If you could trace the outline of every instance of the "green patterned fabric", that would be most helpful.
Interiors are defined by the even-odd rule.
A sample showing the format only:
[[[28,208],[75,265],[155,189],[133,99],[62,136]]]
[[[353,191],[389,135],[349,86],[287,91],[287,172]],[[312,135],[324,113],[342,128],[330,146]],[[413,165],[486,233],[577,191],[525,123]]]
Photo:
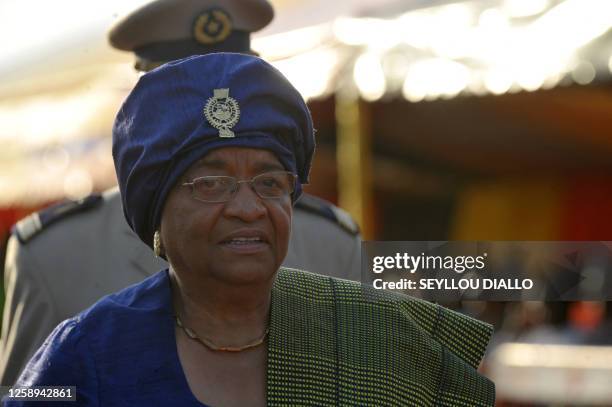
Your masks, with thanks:
[[[382,291],[357,283],[290,269],[280,268],[272,294],[272,307],[268,348],[267,397],[270,406],[494,406],[495,392],[493,383],[476,372],[485,350],[493,328],[489,325],[434,304],[392,292]]]

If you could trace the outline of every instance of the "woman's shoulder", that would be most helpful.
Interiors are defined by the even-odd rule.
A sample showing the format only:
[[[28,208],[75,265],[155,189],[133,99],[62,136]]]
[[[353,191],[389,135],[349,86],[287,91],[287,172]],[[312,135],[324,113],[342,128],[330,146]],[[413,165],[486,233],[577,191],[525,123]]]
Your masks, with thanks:
[[[377,289],[368,284],[331,277],[294,269],[280,268],[275,286],[275,291],[285,297],[289,297],[294,301],[302,302],[303,307],[311,306],[320,307],[327,305],[336,309],[342,308],[344,315],[377,315],[377,320],[406,323],[420,331],[427,337],[437,342],[475,369],[482,359],[493,330],[491,325],[468,316],[433,303],[398,292]]]
[[[73,331],[90,343],[92,354],[102,357],[106,357],[107,349],[115,349],[120,343],[126,349],[133,347],[132,343],[139,343],[146,342],[151,334],[162,324],[172,322],[171,289],[167,270],[164,270],[140,282],[115,293],[105,296],[93,305],[70,320],[69,324],[74,326]]]
[[[309,355],[315,349],[325,360],[325,355],[336,355],[328,363],[339,363],[345,366],[354,366],[357,377],[370,374],[381,379],[367,383],[348,376],[341,378],[361,397],[375,397],[377,383],[400,383],[418,394],[426,390],[430,396],[442,400],[449,400],[449,405],[460,399],[467,405],[493,405],[494,385],[475,370],[482,359],[492,330],[490,325],[435,304],[400,293],[376,289],[370,285],[284,268],[278,272],[272,299],[272,326],[278,329],[271,333],[270,342],[278,353],[284,355],[283,363],[301,367],[309,361],[302,360],[300,355]],[[285,377],[283,364],[279,364],[277,377]],[[299,340],[290,336],[300,332]],[[445,382],[445,387],[437,386],[438,382]],[[370,364],[364,365],[363,360],[368,360]]]
[[[124,388],[135,394],[133,389],[141,389],[152,376],[152,372],[167,372],[176,367],[172,351],[174,347],[174,327],[170,297],[169,279],[166,272],[161,272],[140,283],[105,297],[88,309],[58,325],[27,365],[18,382],[21,386],[44,385],[77,385],[78,398],[84,399],[110,396],[115,389]]]
[[[415,306],[435,313],[439,306],[435,304],[394,291],[376,289],[370,285],[355,281],[343,279],[292,268],[280,267],[274,288],[281,291],[313,298],[333,296],[335,301],[352,303],[375,302],[380,305],[386,305],[395,306],[401,303],[405,305]]]
[[[171,304],[171,295],[169,278],[167,270],[163,270],[140,282],[103,297],[91,306],[77,315],[76,320],[80,325],[85,326],[89,325],[91,320],[95,320],[101,317],[108,317],[109,315],[138,314],[145,312],[162,312],[169,311]]]
[[[90,352],[91,343],[98,343],[102,337],[115,335],[116,331],[127,325],[133,326],[131,315],[137,314],[140,320],[147,311],[168,313],[170,304],[170,291],[167,271],[162,271],[138,283],[115,293],[105,296],[90,307],[73,317],[65,320],[58,325],[47,338],[32,359],[30,365],[48,365],[51,359],[57,364],[76,356],[81,352]]]
[[[142,332],[134,329],[135,326],[151,324],[156,320],[171,314],[170,290],[167,272],[162,271],[138,283],[115,293],[105,296],[90,307],[75,316],[60,323],[47,338],[32,360],[30,365],[41,366],[49,365],[46,361],[53,360],[60,363],[73,357],[80,357],[79,353],[95,354],[96,348],[102,348],[107,341],[114,341],[121,337],[121,331]]]
[[[91,400],[97,391],[94,380],[86,380],[96,374],[93,360],[88,356],[90,352],[89,345],[80,324],[79,316],[64,321],[55,328],[25,367],[15,385],[17,387],[46,386],[78,386],[79,400]],[[7,406],[14,405],[9,402]]]
[[[146,309],[159,307],[161,303],[170,298],[170,282],[168,270],[164,269],[137,283],[102,298],[96,305],[101,305],[105,303],[120,307]]]

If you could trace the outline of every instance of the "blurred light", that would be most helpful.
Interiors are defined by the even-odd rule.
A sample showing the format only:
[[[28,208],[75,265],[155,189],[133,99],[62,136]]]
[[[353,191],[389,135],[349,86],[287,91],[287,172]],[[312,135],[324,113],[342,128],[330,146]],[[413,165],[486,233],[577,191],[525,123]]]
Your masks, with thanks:
[[[93,183],[92,179],[90,175],[86,170],[77,169],[70,172],[66,177],[64,181],[64,191],[67,197],[74,200],[80,199],[85,197],[90,194],[93,190]]]
[[[361,55],[357,60],[354,67],[353,77],[362,97],[368,101],[374,101],[380,98],[384,95],[386,88],[386,80],[379,56],[373,52],[368,52]]]
[[[433,60],[430,69],[439,76],[438,80],[436,82],[436,92],[447,97],[452,97],[457,95],[467,87],[470,81],[470,70],[464,65],[454,61],[442,59]]]
[[[552,48],[556,52],[562,54],[572,53],[579,48],[608,31],[612,21],[612,1],[600,0],[566,0],[552,8],[534,22],[531,30],[533,35],[540,38],[542,44]]]
[[[393,88],[394,79],[405,77],[401,93],[410,101],[430,100],[439,97],[452,97],[466,88],[472,93],[481,94],[486,90],[495,94],[524,90],[529,91],[557,86],[571,68],[571,62],[578,48],[607,31],[612,20],[612,1],[588,0],[566,0],[562,2],[547,0],[502,0],[499,7],[488,8],[477,15],[474,5],[468,2],[434,7],[408,12],[395,19],[386,20],[371,18],[344,18],[336,20],[332,31],[341,42],[355,46],[366,46],[367,57],[359,58],[354,70],[355,81],[365,99],[374,100],[382,96],[386,88]],[[391,73],[385,63],[385,73],[390,76],[386,84],[379,58],[398,41],[426,52],[433,52],[436,63],[427,62],[429,73],[421,67],[413,67],[414,54],[410,53],[405,74],[396,66]],[[579,66],[573,74],[577,83],[587,83],[595,79],[593,66]],[[537,19],[513,25],[510,19],[539,15]],[[471,61],[467,66],[459,64],[452,69],[449,60]],[[612,73],[612,56],[608,66]]]
[[[511,28],[507,17],[497,9],[486,9],[480,15],[477,27],[473,29],[469,41],[471,51],[469,57],[483,61],[486,65],[493,66],[501,65],[506,66],[516,63],[516,51],[521,48],[516,43],[517,41],[516,34]]]
[[[498,346],[488,357],[488,375],[495,383],[498,397],[509,402],[544,405],[609,406],[612,395],[610,384],[612,380],[612,347],[608,346],[563,345],[547,344],[506,343]]]
[[[435,13],[437,21],[441,25],[437,28],[449,29],[453,31],[470,28],[473,22],[473,9],[469,4],[461,3],[455,3],[437,8]]]
[[[550,4],[550,0],[505,0],[503,3],[502,8],[510,17],[514,18],[527,17],[538,14],[542,12],[548,8]]]
[[[434,101],[438,99],[441,95],[436,93],[427,93],[424,99],[426,101]]]
[[[295,55],[309,51],[321,45],[325,40],[329,34],[329,30],[326,25],[317,25],[294,30],[264,37],[257,37],[252,40],[252,48],[260,54],[264,59],[273,60]]]
[[[472,42],[468,36],[472,35],[470,30],[474,22],[475,12],[472,5],[460,3],[409,12],[402,15],[394,21],[397,35],[403,42],[418,49],[431,49],[440,56],[451,58],[457,58],[462,57],[469,53]]]
[[[545,78],[545,73],[540,72],[537,65],[525,64],[516,74],[516,81],[519,86],[523,89],[530,92],[534,91],[538,89],[543,85]]]
[[[427,95],[427,90],[425,84],[418,82],[411,82],[411,78],[407,77],[403,85],[402,92],[403,96],[409,101],[415,103],[419,102],[425,99]]]
[[[438,97],[454,97],[467,87],[470,81],[470,72],[468,68],[462,64],[447,59],[435,58],[415,62],[409,68],[403,85],[402,94],[410,101],[417,102],[423,99],[432,100]]]
[[[506,71],[499,69],[494,69],[486,73],[485,78],[485,87],[491,92],[498,95],[504,93],[508,91],[512,85],[512,77]]]
[[[58,198],[58,190],[61,186],[58,189],[58,184],[61,184],[62,178],[50,173],[39,171],[33,166],[26,164],[29,172],[25,177],[26,181],[17,192],[15,196],[25,198],[26,201],[30,199],[34,201],[38,200],[43,201]]]
[[[415,59],[409,57],[406,53],[400,52],[395,52],[393,53],[387,53],[382,61],[387,78],[391,81],[395,81],[399,80],[403,82],[407,70],[410,65]]]
[[[433,89],[435,82],[438,78],[436,74],[428,69],[427,62],[423,61],[417,61],[409,67],[403,85],[402,92],[406,99],[413,102],[417,102],[425,99],[430,100],[434,99],[438,96]]]
[[[612,55],[611,55],[608,61],[608,68],[610,72],[611,74],[612,72]]]
[[[44,146],[54,142],[60,143],[66,140],[82,135],[83,126],[90,118],[95,117],[101,106],[108,102],[107,95],[87,91],[85,92],[77,92],[69,96],[44,96],[33,98],[21,103],[7,105],[4,109],[2,128],[0,139],[6,139],[19,138],[20,142],[31,147]]]
[[[86,31],[93,32],[97,27],[100,31],[97,36],[112,23],[113,15],[123,15],[128,11],[143,4],[149,0],[112,0],[102,1],[56,0],[52,2],[20,0],[21,1],[0,1],[0,16],[3,17],[0,24],[0,38],[10,38],[10,41],[4,41],[2,45],[3,56],[1,62],[13,61],[23,59],[30,59],[35,50],[44,49],[49,50],[49,44],[53,44],[53,49],[58,49],[67,43],[73,46],[75,38],[79,38]],[[54,29],[43,29],[50,26]]]
[[[69,154],[66,149],[60,146],[56,146],[54,147],[50,147],[45,149],[43,153],[42,158],[43,167],[46,171],[55,173],[64,171],[68,167],[70,160]]]
[[[487,89],[484,83],[483,79],[481,75],[473,71],[472,76],[467,88],[469,92],[475,95],[482,96],[487,94]]]
[[[499,9],[495,8],[485,9],[480,15],[479,18],[478,23],[481,27],[491,29],[497,31],[509,27],[509,23],[508,19]]]
[[[434,23],[435,18],[430,10],[422,10],[418,11],[411,11],[400,16],[397,20],[399,36],[403,42],[413,47],[420,49],[426,49],[430,43],[430,39],[436,35],[437,28]]]
[[[505,344],[498,349],[498,355],[500,362],[510,366],[521,366],[525,367],[530,366],[572,368],[597,369],[612,369],[612,348],[608,347],[585,346],[547,345],[527,344],[515,343],[513,344]]]
[[[333,24],[332,29],[336,39],[345,44],[354,46],[363,45],[368,45],[372,47],[386,49],[391,48],[396,45],[399,40],[396,28],[395,21],[371,18],[337,18]]]
[[[338,63],[338,56],[336,52],[332,50],[319,50],[301,54],[291,58],[278,61],[273,63],[276,68],[280,70],[302,95],[306,99],[322,96],[328,89],[330,80],[335,70]]]
[[[552,75],[545,79],[544,83],[542,84],[542,88],[545,89],[551,89],[557,86],[560,82],[563,76],[559,73],[556,74]]]
[[[367,44],[369,38],[368,29],[373,25],[373,20],[369,19],[347,18],[338,18],[333,23],[332,30],[336,39],[347,45],[358,46]]]
[[[430,38],[431,47],[436,54],[448,58],[460,58],[470,54],[470,48],[473,42],[470,36],[474,18],[474,13],[472,8],[466,4],[453,4],[441,8],[436,14],[435,29]]]
[[[594,79],[596,75],[596,71],[591,63],[585,61],[581,61],[575,68],[572,72],[571,75],[575,82],[581,85],[585,85],[591,83]]]
[[[507,93],[514,94],[519,93],[526,90],[516,83],[513,83],[509,89],[508,89]]]

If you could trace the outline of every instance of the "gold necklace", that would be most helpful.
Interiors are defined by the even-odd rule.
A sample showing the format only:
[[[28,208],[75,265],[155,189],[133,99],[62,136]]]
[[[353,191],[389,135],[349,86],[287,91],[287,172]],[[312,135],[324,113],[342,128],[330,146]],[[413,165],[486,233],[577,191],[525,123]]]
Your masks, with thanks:
[[[218,346],[208,339],[199,337],[194,331],[184,325],[178,314],[174,316],[175,318],[177,326],[181,328],[189,338],[198,342],[213,351],[232,352],[240,352],[249,349],[254,348],[262,344],[269,333],[269,325],[262,336],[253,342],[239,347],[223,346]]]

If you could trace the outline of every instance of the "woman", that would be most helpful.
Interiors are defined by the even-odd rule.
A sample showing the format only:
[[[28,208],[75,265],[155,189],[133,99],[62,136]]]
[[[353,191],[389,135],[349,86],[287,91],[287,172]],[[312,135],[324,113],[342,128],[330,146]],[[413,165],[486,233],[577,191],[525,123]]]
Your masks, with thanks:
[[[279,267],[287,251],[293,203],[301,193],[301,184],[306,182],[315,145],[311,117],[301,97],[279,72],[257,57],[235,54],[217,54],[193,57],[165,65],[143,76],[118,113],[113,133],[113,152],[126,218],[141,239],[170,262],[171,267],[134,286],[101,300],[89,310],[59,325],[30,362],[20,378],[18,386],[76,385],[78,405],[126,406],[367,405],[444,405],[493,406],[494,386],[475,371],[491,334],[489,326],[436,306],[404,296],[381,292],[350,282]]]

